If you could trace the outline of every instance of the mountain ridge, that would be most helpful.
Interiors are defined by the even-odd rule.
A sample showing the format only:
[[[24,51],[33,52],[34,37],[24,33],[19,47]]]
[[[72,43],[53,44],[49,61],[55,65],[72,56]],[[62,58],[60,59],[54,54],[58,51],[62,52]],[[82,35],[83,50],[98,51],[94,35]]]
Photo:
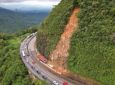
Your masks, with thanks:
[[[6,32],[10,33],[17,32],[21,30],[23,30],[33,25],[39,24],[42,20],[43,19],[47,16],[49,12],[47,11],[37,13],[33,12],[18,12],[9,10],[2,8],[0,8],[0,30],[1,32],[5,32],[8,33]]]

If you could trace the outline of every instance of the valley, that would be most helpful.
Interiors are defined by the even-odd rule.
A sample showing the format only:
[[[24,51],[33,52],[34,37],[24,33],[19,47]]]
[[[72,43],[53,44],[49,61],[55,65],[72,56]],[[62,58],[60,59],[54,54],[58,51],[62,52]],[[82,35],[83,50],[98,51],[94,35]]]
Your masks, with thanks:
[[[40,23],[44,18],[45,20],[45,18],[48,14],[49,12],[48,11],[32,12],[34,11],[30,12],[32,11],[28,12],[18,12],[9,10],[2,8],[0,8],[0,32],[11,33],[15,33],[23,30],[28,28],[32,28],[30,27],[34,25],[40,24]]]

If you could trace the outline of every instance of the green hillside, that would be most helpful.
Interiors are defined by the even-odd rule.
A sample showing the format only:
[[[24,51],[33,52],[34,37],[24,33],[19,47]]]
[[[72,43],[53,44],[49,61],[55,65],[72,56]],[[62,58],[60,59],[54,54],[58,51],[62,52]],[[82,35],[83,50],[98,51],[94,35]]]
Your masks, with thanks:
[[[41,20],[45,18],[48,14],[48,12],[44,12],[36,13],[32,12],[34,13],[28,12],[29,13],[17,12],[11,11],[0,7],[0,32],[11,33],[18,32],[27,28],[33,25],[35,25],[41,22]]]
[[[76,5],[77,5],[75,0],[62,0],[60,4],[54,8],[52,12],[51,12],[47,18],[40,26],[38,30],[38,34],[37,32],[38,36],[37,37],[38,41],[37,39],[38,50],[47,57],[48,57],[49,53],[54,49],[57,43],[60,38],[60,37],[64,30],[65,25],[66,25],[71,14],[71,12],[75,6]]]
[[[71,47],[69,51],[70,56],[68,58],[68,68],[73,72],[89,78],[96,80],[105,85],[114,85],[115,83],[115,51],[115,21],[115,5],[113,0],[112,1],[108,0],[98,0],[94,1],[90,0],[62,0],[60,4],[54,8],[52,12],[50,13],[48,17],[40,26],[41,29],[38,29],[38,34],[37,39],[38,50],[47,57],[54,48],[55,48],[58,41],[60,37],[64,30],[64,28],[67,23],[68,19],[71,14],[72,9],[77,6],[77,1],[81,10],[79,16],[78,14],[79,20],[79,30],[77,30],[72,38],[71,43]]]
[[[24,65],[21,60],[19,53],[19,49],[21,40],[24,39],[25,35],[26,36],[28,35],[26,34],[16,37],[15,36],[6,34],[0,33],[0,85],[32,85],[32,81],[30,79],[28,75],[28,73]]]
[[[37,30],[35,29],[29,29],[31,30],[26,30],[17,34],[12,35],[1,33],[0,34],[0,85],[47,85],[46,82],[38,80],[32,81],[32,79],[30,79],[30,77],[28,73],[27,69],[23,63],[22,61],[19,53],[20,45],[23,39],[29,35],[29,34],[34,32]]]
[[[115,16],[115,4],[113,0],[98,0],[94,1],[90,0],[86,1],[87,0],[78,0],[80,5],[81,11],[79,15],[79,29],[74,35],[71,41],[71,44],[70,55],[68,59],[68,65],[71,70],[72,71],[78,74],[80,74],[86,77],[92,78],[100,82],[105,85],[115,85]]]

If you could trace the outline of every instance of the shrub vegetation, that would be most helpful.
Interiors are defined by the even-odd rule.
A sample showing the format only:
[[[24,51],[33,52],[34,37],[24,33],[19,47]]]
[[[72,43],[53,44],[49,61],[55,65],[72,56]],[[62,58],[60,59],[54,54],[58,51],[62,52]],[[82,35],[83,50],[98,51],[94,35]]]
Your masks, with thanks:
[[[72,38],[71,42],[71,46],[70,51],[69,50],[70,55],[68,58],[68,66],[70,70],[78,74],[80,74],[87,77],[92,78],[100,82],[105,85],[114,85],[115,83],[115,16],[115,5],[113,0],[78,0],[79,5],[81,9],[79,16],[78,14],[79,20],[79,30],[77,30]]]
[[[57,43],[60,38],[61,34],[64,32],[64,28],[67,23],[69,18],[71,14],[71,10],[72,11],[76,4],[75,3],[76,0],[62,0],[61,3],[53,8],[53,10],[49,15],[45,21],[39,26],[37,40],[37,45],[38,49],[41,53],[47,57],[48,57],[48,56],[50,53],[55,47]],[[42,43],[40,42],[45,41]]]
[[[30,79],[27,69],[24,65],[22,61],[19,52],[20,54],[19,50],[20,48],[20,44],[26,36],[27,36],[31,33],[35,32],[37,30],[33,28],[34,29],[29,29],[16,34],[9,35],[9,34],[0,33],[0,85],[49,85],[47,84],[46,83],[46,82],[38,80],[37,80],[33,82],[32,83],[32,79]]]

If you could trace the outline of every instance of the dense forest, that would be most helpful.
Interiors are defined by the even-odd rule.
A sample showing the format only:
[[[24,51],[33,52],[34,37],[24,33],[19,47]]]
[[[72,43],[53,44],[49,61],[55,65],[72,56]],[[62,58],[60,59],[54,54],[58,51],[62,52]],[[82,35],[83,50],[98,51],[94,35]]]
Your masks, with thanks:
[[[11,11],[0,7],[0,32],[10,33],[14,32],[18,32],[22,30],[26,29],[31,26],[34,25],[35,25],[41,22],[41,20],[45,18],[48,14],[48,11],[44,11],[39,13],[29,12],[26,13],[25,11],[25,13],[21,12]]]
[[[79,15],[79,30],[76,31],[71,41],[71,45],[70,52],[69,50],[70,55],[68,59],[68,63],[69,69],[74,72],[81,75],[94,79],[100,82],[105,85],[115,85],[115,16],[115,1],[113,0],[87,0],[78,0],[81,10]]]
[[[114,85],[115,83],[115,66],[114,68],[115,62],[114,63],[115,59],[115,27],[115,2],[112,0],[87,0],[62,0],[60,4],[54,8],[52,12],[50,13],[48,17],[40,26],[41,29],[38,29],[38,34],[37,38],[38,46],[38,50],[47,57],[50,53],[55,47],[60,37],[64,30],[64,26],[67,24],[69,16],[71,15],[71,12],[73,8],[78,6],[80,7],[80,11],[79,15],[75,15],[79,17],[79,28],[74,34],[71,41],[71,47],[69,51],[68,64],[68,69],[77,74],[79,74],[86,77],[86,78],[90,78],[96,80],[101,83],[105,85]]]
[[[24,65],[21,59],[19,52],[20,44],[23,39],[31,33],[35,32],[36,31],[35,27],[34,29],[31,29],[23,31],[19,33],[10,35],[11,34],[0,33],[0,85],[47,85],[46,82],[38,80],[31,81],[33,80],[31,79],[30,78],[30,77],[28,73],[27,69]]]
[[[20,58],[19,51],[20,43],[21,41],[26,35],[15,37],[12,35],[5,34],[1,33],[0,36],[0,85],[32,85],[32,81],[30,79],[28,75],[28,73],[25,67]]]
[[[38,49],[41,53],[47,57],[48,57],[48,56],[50,53],[55,47],[57,43],[60,38],[60,37],[64,30],[64,28],[67,23],[73,9],[76,5],[77,4],[75,0],[62,0],[60,4],[59,2],[59,5],[55,6],[55,7],[49,15],[45,21],[44,19],[44,21],[40,26],[37,32],[38,32],[37,35],[38,33],[37,37]]]

